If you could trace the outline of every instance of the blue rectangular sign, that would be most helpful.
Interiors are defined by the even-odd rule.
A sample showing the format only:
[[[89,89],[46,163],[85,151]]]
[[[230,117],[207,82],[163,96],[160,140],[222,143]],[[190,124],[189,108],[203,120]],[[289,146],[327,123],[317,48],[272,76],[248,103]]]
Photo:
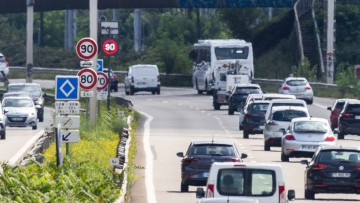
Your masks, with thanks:
[[[80,90],[79,83],[79,77],[77,76],[56,76],[56,83],[55,96],[55,100],[79,100],[79,88]]]
[[[97,59],[97,72],[103,72],[103,59]]]

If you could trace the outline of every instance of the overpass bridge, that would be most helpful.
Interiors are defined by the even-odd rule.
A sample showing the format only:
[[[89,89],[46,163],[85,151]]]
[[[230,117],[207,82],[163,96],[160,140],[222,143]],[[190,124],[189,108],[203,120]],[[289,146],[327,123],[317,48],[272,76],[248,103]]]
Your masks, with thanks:
[[[121,8],[123,9],[146,8],[229,8],[252,7],[270,7],[277,8],[292,7],[297,0],[98,0],[98,9],[102,10],[107,9]],[[89,9],[89,0],[0,0],[0,14],[11,13],[22,13],[26,12],[27,2],[34,2],[34,10],[35,12],[59,10],[82,9]]]

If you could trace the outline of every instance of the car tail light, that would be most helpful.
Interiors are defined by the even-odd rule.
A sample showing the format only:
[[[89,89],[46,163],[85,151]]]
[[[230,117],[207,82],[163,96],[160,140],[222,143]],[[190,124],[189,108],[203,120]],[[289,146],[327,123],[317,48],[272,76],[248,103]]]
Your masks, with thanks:
[[[288,133],[285,137],[286,140],[295,140],[295,137],[293,135],[289,134]]]
[[[305,90],[306,89],[307,90],[311,90],[312,88],[310,86],[306,86]]]
[[[208,197],[214,197],[214,184],[208,184],[207,186],[206,193],[206,197],[210,198]]]
[[[320,170],[326,169],[328,167],[324,164],[314,164],[310,167],[313,169]]]
[[[291,89],[287,86],[283,86],[282,89],[284,90],[288,90]]]
[[[227,158],[226,157],[225,162],[241,162],[240,158]]]
[[[251,114],[247,113],[247,115],[246,113],[244,117],[247,119],[250,119],[251,118]]]
[[[356,170],[360,170],[360,165],[356,165],[355,168],[356,166]]]
[[[284,203],[288,202],[286,200],[285,190],[285,186],[283,185],[279,185],[279,203]]]
[[[335,141],[335,136],[327,136],[325,140],[327,142],[331,142]]]
[[[131,82],[134,83],[134,77],[132,75],[131,80]]]
[[[192,157],[188,157],[184,159],[183,162],[185,165],[191,164],[193,161],[200,160],[197,158]]]
[[[352,117],[353,115],[354,114],[345,113],[345,112],[340,115],[343,117]]]
[[[157,78],[157,82],[160,82],[160,76],[158,74]]]

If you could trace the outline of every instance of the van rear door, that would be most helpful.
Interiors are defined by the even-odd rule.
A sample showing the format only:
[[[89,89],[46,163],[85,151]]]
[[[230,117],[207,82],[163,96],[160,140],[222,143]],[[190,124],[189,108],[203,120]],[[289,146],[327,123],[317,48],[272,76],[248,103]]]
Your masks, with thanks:
[[[133,70],[134,86],[137,88],[142,88],[157,87],[158,83],[159,75],[158,71],[156,67],[149,67],[143,66],[145,67],[139,67]]]

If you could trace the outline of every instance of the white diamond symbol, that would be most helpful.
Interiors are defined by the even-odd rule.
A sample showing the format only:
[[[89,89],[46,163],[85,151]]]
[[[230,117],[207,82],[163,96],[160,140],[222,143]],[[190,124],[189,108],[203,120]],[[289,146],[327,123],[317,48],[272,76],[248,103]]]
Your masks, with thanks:
[[[75,88],[68,79],[61,85],[61,87],[59,88],[63,94],[67,97],[75,90]],[[72,88],[67,92],[63,89],[66,85],[68,85]]]

